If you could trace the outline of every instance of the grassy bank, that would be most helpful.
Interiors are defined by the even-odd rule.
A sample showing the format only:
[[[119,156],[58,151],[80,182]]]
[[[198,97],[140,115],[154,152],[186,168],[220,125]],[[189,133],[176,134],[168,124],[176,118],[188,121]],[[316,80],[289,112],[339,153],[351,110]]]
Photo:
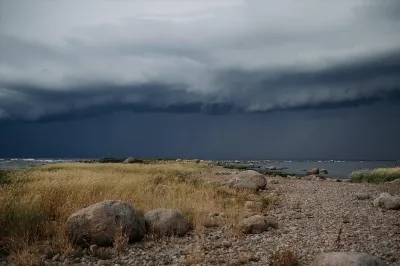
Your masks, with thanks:
[[[353,182],[359,182],[378,183],[382,183],[392,181],[400,178],[400,167],[396,167],[392,168],[380,168],[369,170],[360,170],[352,172],[349,176],[350,180]]]
[[[163,164],[80,164],[76,163],[44,166],[31,169],[8,172],[3,176],[4,181],[0,187],[0,244],[0,250],[8,255],[13,261],[25,265],[33,265],[38,263],[42,254],[68,253],[72,251],[65,232],[65,222],[70,215],[80,209],[103,200],[114,199],[126,201],[142,212],[156,208],[178,208],[187,216],[194,230],[202,230],[208,213],[213,212],[223,212],[227,215],[222,222],[235,231],[235,227],[238,222],[245,214],[244,205],[248,192],[213,186],[205,185],[200,175],[206,175],[210,168],[204,164],[179,164],[175,163]],[[162,195],[153,192],[160,184],[170,186]]]

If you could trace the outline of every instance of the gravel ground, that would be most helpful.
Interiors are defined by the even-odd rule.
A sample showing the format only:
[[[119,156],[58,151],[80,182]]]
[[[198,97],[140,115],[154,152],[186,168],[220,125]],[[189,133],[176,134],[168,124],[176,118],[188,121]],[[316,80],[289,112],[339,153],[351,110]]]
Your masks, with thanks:
[[[389,265],[400,265],[400,210],[384,210],[372,206],[372,201],[382,192],[388,192],[394,195],[400,195],[400,185],[390,185],[356,184],[339,182],[280,179],[278,184],[270,184],[266,193],[277,193],[281,199],[280,205],[268,211],[267,216],[277,222],[279,228],[257,235],[233,236],[229,234],[222,228],[207,229],[201,234],[190,233],[181,238],[154,240],[145,240],[129,246],[126,252],[116,255],[111,259],[102,259],[87,255],[75,258],[56,257],[52,260],[45,261],[47,265],[162,265],[268,265],[272,253],[279,246],[285,245],[298,255],[300,265],[308,265],[318,253],[333,251],[350,251],[365,252],[380,257]],[[359,192],[368,192],[371,196],[370,200],[357,200],[355,194]]]

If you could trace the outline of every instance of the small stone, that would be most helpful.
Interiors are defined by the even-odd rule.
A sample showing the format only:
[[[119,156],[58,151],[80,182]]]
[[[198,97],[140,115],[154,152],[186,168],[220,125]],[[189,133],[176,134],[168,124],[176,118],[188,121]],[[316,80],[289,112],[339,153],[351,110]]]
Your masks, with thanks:
[[[358,200],[366,200],[370,198],[370,194],[365,192],[359,192],[361,193],[356,193],[355,195]]]
[[[55,254],[57,255],[53,256],[52,261],[58,261],[60,257],[60,254]]]

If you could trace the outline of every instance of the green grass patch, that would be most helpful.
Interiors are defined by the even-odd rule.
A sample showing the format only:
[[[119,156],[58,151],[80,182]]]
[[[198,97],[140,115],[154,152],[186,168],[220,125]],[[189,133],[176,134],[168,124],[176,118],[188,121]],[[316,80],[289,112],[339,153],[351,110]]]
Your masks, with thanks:
[[[372,170],[366,169],[354,171],[349,175],[351,182],[358,183],[362,182],[371,183],[383,183],[392,181],[396,179],[400,179],[400,167],[396,167],[392,168],[384,168],[370,169]]]
[[[12,181],[12,171],[10,170],[1,170],[0,168],[0,186],[4,186],[10,184]]]

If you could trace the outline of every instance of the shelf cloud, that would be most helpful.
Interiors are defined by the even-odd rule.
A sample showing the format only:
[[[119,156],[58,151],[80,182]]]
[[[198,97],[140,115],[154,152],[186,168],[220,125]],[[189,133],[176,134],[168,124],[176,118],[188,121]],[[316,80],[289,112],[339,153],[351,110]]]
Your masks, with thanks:
[[[144,112],[226,114],[272,112],[277,110],[334,109],[352,106],[368,105],[384,102],[398,104],[400,100],[400,16],[400,5],[397,1],[279,1],[86,1],[8,1],[0,0],[0,121],[31,121],[71,119],[121,111]]]

